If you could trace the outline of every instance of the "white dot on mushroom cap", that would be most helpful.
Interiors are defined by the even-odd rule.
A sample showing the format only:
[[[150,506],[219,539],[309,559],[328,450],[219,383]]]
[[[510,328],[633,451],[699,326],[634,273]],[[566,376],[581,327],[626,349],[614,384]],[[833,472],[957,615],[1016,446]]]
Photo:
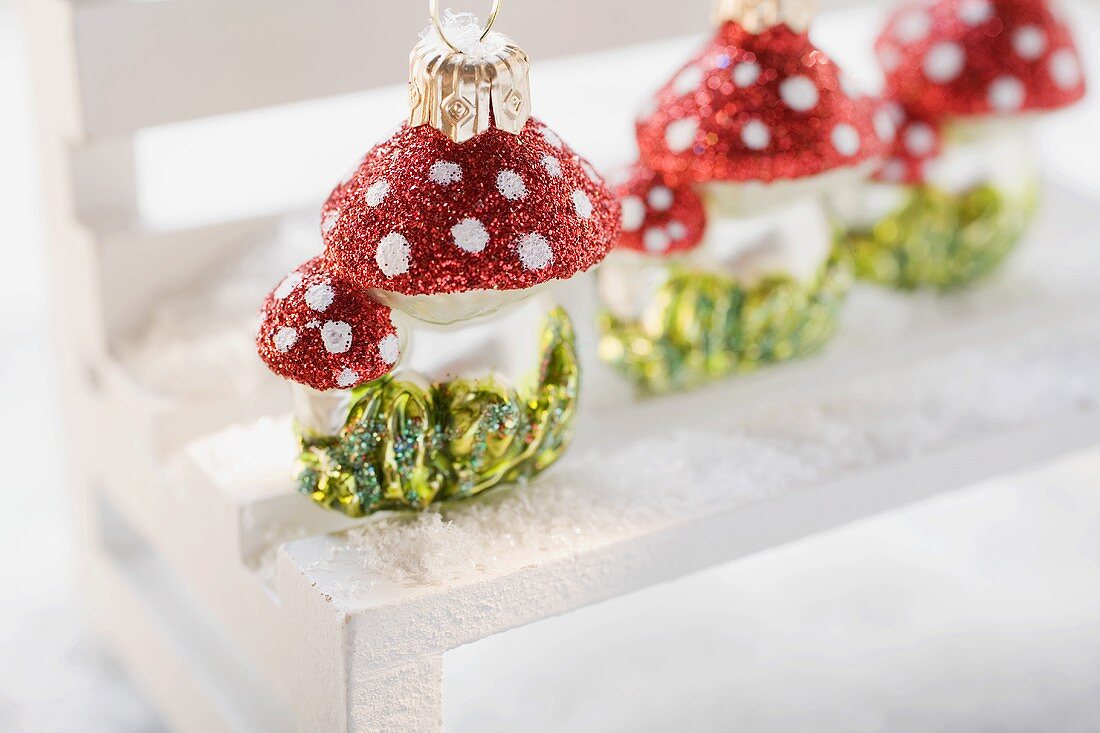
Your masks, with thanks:
[[[438,161],[433,164],[429,171],[429,178],[437,184],[446,186],[463,180],[463,172],[461,167],[456,163],[444,161]]]
[[[992,82],[988,90],[988,99],[991,106],[998,112],[1010,112],[1018,110],[1023,106],[1026,95],[1025,87],[1017,78],[1010,76],[1001,76]]]
[[[314,285],[307,289],[305,296],[305,303],[313,310],[319,312],[325,311],[332,303],[335,297],[335,292],[331,285],[327,282]]]
[[[371,207],[376,207],[381,204],[389,193],[389,182],[383,179],[376,182],[370,186],[367,190],[365,198],[366,203]]]
[[[882,141],[887,142],[892,141],[896,136],[896,127],[893,115],[888,109],[883,108],[876,111],[873,121],[876,133]]]
[[[376,262],[380,269],[386,277],[392,277],[406,273],[409,269],[411,249],[408,240],[398,232],[392,232],[382,239],[378,246],[376,254]]]
[[[738,64],[733,68],[732,77],[736,86],[743,88],[750,86],[756,83],[759,78],[761,71],[760,65],[755,62],[743,62]]]
[[[667,186],[659,185],[653,188],[648,194],[647,199],[650,207],[657,211],[666,211],[672,207],[674,200],[674,194]]]
[[[470,253],[477,253],[483,251],[489,242],[490,237],[482,222],[474,218],[467,218],[452,227],[451,231],[454,242],[460,249]]]
[[[343,388],[349,388],[355,385],[359,380],[359,375],[355,370],[349,369],[344,369],[339,376],[337,380],[337,386]]]
[[[327,352],[334,354],[346,353],[352,347],[352,327],[348,323],[341,321],[328,321],[322,326],[321,333],[322,340]]]
[[[336,226],[340,217],[340,213],[335,210],[331,210],[324,215],[321,225],[321,230],[323,235],[328,235]]]
[[[644,223],[645,215],[645,206],[641,199],[636,196],[628,196],[623,198],[621,203],[622,213],[622,227],[625,232],[633,232],[639,230]]]
[[[552,146],[558,149],[562,149],[563,145],[563,142],[559,136],[547,127],[543,127],[540,132],[544,139]]]
[[[952,42],[943,42],[937,44],[930,49],[925,57],[922,67],[927,78],[936,83],[947,83],[957,78],[964,68],[966,60],[965,52],[959,44]]]
[[[379,344],[379,353],[381,357],[386,364],[392,364],[396,363],[400,355],[400,342],[396,335],[390,334],[383,338]]]
[[[646,230],[643,236],[643,243],[647,251],[655,253],[666,252],[671,245],[671,239],[668,233],[662,229],[655,227]]]
[[[679,221],[674,220],[669,223],[666,229],[671,238],[678,241],[684,239],[688,233],[687,227]]]
[[[502,196],[510,200],[517,200],[525,198],[528,193],[524,182],[518,173],[512,170],[504,170],[499,173],[497,177],[497,187]]]
[[[861,87],[851,76],[846,73],[842,73],[839,78],[841,88],[844,94],[850,98],[856,98],[864,96],[864,91]]]
[[[697,90],[700,86],[705,78],[705,74],[703,70],[697,66],[691,65],[682,70],[675,78],[673,82],[673,89],[678,95],[683,96],[691,93]]]
[[[759,120],[751,120],[742,127],[741,136],[742,141],[747,148],[757,151],[767,148],[771,140],[771,134],[766,124]]]
[[[560,178],[562,175],[562,168],[559,160],[553,156],[547,155],[542,158],[541,162],[543,167],[552,178]]]
[[[796,76],[785,79],[779,86],[780,95],[784,103],[793,110],[800,112],[806,112],[817,106],[819,99],[819,92],[814,82],[806,76]]]
[[[993,9],[989,0],[962,0],[958,6],[957,13],[960,20],[965,24],[972,27],[982,24],[993,15]]]
[[[902,44],[911,44],[921,40],[926,37],[931,29],[932,21],[928,13],[921,9],[912,9],[899,16],[894,24],[894,35]]]
[[[832,131],[831,138],[834,148],[842,155],[850,157],[856,155],[859,151],[861,146],[858,132],[852,125],[845,123],[840,123]]]
[[[878,51],[878,56],[880,63],[885,71],[890,72],[894,71],[900,66],[901,60],[901,55],[898,50],[891,46],[882,46]]]
[[[303,275],[299,272],[295,271],[287,275],[273,293],[274,297],[278,300],[283,300],[290,296],[292,293],[303,280]]]
[[[680,153],[689,149],[694,145],[699,126],[698,120],[694,118],[686,118],[672,122],[665,129],[665,143],[671,152]]]
[[[547,239],[538,233],[531,233],[526,235],[519,241],[518,248],[519,257],[524,267],[529,270],[541,270],[553,261],[553,252]]]
[[[1075,53],[1071,50],[1063,48],[1052,54],[1049,63],[1050,74],[1056,85],[1065,90],[1072,89],[1079,85],[1082,77],[1080,65]]]
[[[590,219],[593,213],[593,205],[589,197],[583,191],[575,190],[572,194],[572,200],[575,212],[581,219]]]
[[[276,349],[281,353],[286,353],[298,342],[298,331],[290,327],[283,327],[278,330],[273,338],[273,343]]]
[[[906,149],[912,156],[919,157],[923,157],[929,155],[933,150],[935,146],[935,132],[929,125],[917,122],[912,124],[905,133],[904,142]]]
[[[1047,48],[1048,42],[1046,33],[1039,27],[1031,25],[1019,27],[1012,36],[1013,48],[1020,57],[1026,60],[1035,60],[1041,57]]]

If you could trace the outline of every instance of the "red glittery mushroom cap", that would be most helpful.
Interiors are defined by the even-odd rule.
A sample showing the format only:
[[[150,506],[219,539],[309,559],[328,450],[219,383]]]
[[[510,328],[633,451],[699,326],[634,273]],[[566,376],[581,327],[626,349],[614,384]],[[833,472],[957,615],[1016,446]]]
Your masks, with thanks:
[[[811,43],[807,35],[780,24],[754,35],[736,22],[725,22],[712,41],[658,92],[655,111],[637,122],[637,135],[644,162],[674,183],[736,182],[794,180],[864,163],[882,153],[882,142],[876,135],[867,104],[863,104],[834,63]]]
[[[941,0],[933,5],[908,3],[893,14],[876,44],[876,52],[885,72],[889,94],[918,114],[933,118],[1007,114],[1062,108],[1081,99],[1085,93],[1085,82],[1078,53],[1068,28],[1055,16],[1047,0]]]
[[[257,348],[262,359],[275,374],[322,391],[355,387],[389,373],[398,359],[400,347],[396,329],[392,323],[390,309],[369,298],[366,293],[332,272],[322,256],[306,263],[288,275],[267,298],[262,309],[262,322],[257,337]]]
[[[517,136],[493,127],[460,144],[430,125],[406,126],[368,153],[356,171],[335,189],[322,211],[322,228],[327,258],[342,275],[359,286],[410,295],[525,289],[556,279],[567,279],[594,266],[606,256],[619,232],[620,208],[614,195],[588,162],[580,157],[546,126],[531,118]]]
[[[876,113],[876,125],[892,125],[896,132],[888,157],[882,166],[873,176],[874,180],[883,183],[916,185],[925,182],[925,164],[941,155],[943,143],[941,125],[934,120],[913,115],[897,102],[884,101]]]
[[[659,174],[639,163],[630,170],[624,183],[615,188],[622,201],[622,233],[617,243],[617,247],[652,254],[669,254],[691,250],[702,241],[706,228],[706,212],[701,197],[689,186],[672,187]]]

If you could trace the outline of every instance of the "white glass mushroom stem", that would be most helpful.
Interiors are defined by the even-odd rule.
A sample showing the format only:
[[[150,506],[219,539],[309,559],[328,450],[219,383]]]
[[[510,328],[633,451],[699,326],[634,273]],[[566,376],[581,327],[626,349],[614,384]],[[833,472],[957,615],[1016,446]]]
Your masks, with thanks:
[[[421,323],[445,326],[469,322],[493,315],[515,304],[530,298],[537,293],[547,288],[548,284],[533,288],[517,290],[481,290],[465,292],[428,295],[407,295],[374,289],[370,294],[374,300]]]
[[[842,168],[818,175],[792,180],[784,180],[768,183],[752,181],[746,182],[716,182],[707,184],[700,189],[706,194],[710,211],[720,216],[738,218],[747,217],[752,218],[767,210],[787,208],[791,202],[813,197],[820,197],[838,189],[851,187],[863,180],[881,163],[877,159],[859,165]]]
[[[1027,118],[995,119],[976,121],[958,121],[949,124],[945,130],[943,154],[926,165],[926,177],[930,185],[952,194],[965,193],[983,185],[991,185],[1011,197],[1024,196],[1033,182],[1036,168],[1030,154],[1030,124]]]
[[[663,257],[620,251],[613,253],[598,270],[598,284],[601,302],[616,317],[625,320],[637,320],[677,267],[724,275],[749,290],[770,276],[786,276],[803,283],[811,283],[829,257],[833,246],[832,230],[822,204],[817,197],[804,197],[779,206],[774,206],[757,215],[734,218],[726,217],[711,209],[706,237],[700,246],[682,255]]]
[[[330,437],[337,435],[344,426],[351,404],[351,390],[334,390],[322,392],[302,384],[294,383],[293,388],[294,413],[300,435],[310,438]]]
[[[431,383],[445,382],[460,378],[470,380],[494,375],[507,385],[515,385],[538,365],[540,357],[540,340],[546,317],[557,305],[548,293],[535,293],[527,289],[520,301],[512,298],[510,303],[485,315],[446,327],[414,318],[404,313],[395,312],[394,319],[402,331],[408,334],[408,344],[394,373],[397,378],[414,378]]]
[[[944,142],[941,156],[925,165],[926,185],[952,195],[961,195],[983,186],[992,186],[1011,199],[1025,199],[1035,179],[1036,168],[1030,152],[1030,125],[1026,118],[953,122],[944,129]],[[868,230],[884,219],[898,212],[908,202],[912,186],[870,181],[866,183],[837,189],[830,198],[830,210],[836,220],[850,230]]]

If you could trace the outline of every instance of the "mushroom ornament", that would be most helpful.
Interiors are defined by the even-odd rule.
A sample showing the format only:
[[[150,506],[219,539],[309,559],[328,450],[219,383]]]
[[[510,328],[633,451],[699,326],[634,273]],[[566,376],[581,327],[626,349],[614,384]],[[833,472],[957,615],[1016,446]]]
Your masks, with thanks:
[[[849,264],[838,247],[823,205],[823,194],[836,186],[858,181],[876,167],[885,147],[884,132],[875,125],[872,106],[806,34],[814,6],[811,0],[719,0],[716,5],[717,33],[658,93],[636,124],[642,167],[661,183],[653,190],[650,179],[635,173],[622,189],[624,235],[598,275],[603,306],[601,356],[636,381],[644,392],[669,392],[742,370],[808,353],[828,341],[851,280]],[[703,221],[688,227],[687,214],[663,218],[662,208],[684,212],[693,200]]]
[[[258,338],[259,354],[276,374],[296,382],[297,428],[302,450],[298,468],[299,489],[322,506],[359,517],[384,509],[421,509],[436,501],[473,496],[502,483],[524,480],[548,468],[569,445],[580,377],[570,317],[553,299],[552,285],[590,269],[604,258],[618,235],[621,215],[616,197],[592,168],[549,128],[531,117],[527,55],[504,36],[483,30],[472,15],[448,13],[423,34],[411,57],[410,118],[394,135],[370,150],[325,202],[320,220],[325,253],[292,272],[268,297]]]
[[[897,139],[894,153],[862,195],[836,199],[837,216],[845,223],[859,276],[904,289],[925,288],[947,289],[965,286],[994,271],[1020,241],[1037,206],[1038,178],[1026,150],[1029,122],[1039,113],[1063,108],[1082,99],[1086,84],[1072,36],[1049,0],[942,0],[903,5],[891,16],[875,47],[886,77],[886,95],[900,115],[910,121]]]

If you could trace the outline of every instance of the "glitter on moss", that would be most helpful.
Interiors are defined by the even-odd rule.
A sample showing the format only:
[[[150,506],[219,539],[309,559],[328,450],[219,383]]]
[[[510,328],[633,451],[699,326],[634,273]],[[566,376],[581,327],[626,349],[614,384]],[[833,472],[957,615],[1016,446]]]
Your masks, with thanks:
[[[550,313],[542,330],[540,368],[518,385],[505,385],[493,377],[477,380],[458,379],[427,386],[387,376],[356,389],[345,427],[339,436],[326,438],[301,437],[302,451],[299,459],[298,480],[299,490],[321,506],[358,518],[382,510],[422,510],[434,502],[472,497],[498,485],[523,481],[545,470],[564,454],[571,439],[579,385],[579,368],[572,325],[566,312],[559,308]]]
[[[837,249],[810,285],[786,277],[773,277],[749,289],[722,275],[676,267],[637,321],[625,321],[605,312],[601,316],[600,357],[632,379],[644,393],[659,394],[688,388],[735,373],[749,371],[762,365],[809,355],[828,341],[836,330],[841,305],[853,281],[847,255]]]
[[[1018,244],[1032,219],[1037,206],[1038,185],[1033,183],[1016,195],[990,185],[980,186],[960,195],[953,195],[927,185],[913,186],[905,203],[869,229],[847,231],[845,237],[859,278],[905,290],[926,288],[948,290],[964,287],[992,273]]]

